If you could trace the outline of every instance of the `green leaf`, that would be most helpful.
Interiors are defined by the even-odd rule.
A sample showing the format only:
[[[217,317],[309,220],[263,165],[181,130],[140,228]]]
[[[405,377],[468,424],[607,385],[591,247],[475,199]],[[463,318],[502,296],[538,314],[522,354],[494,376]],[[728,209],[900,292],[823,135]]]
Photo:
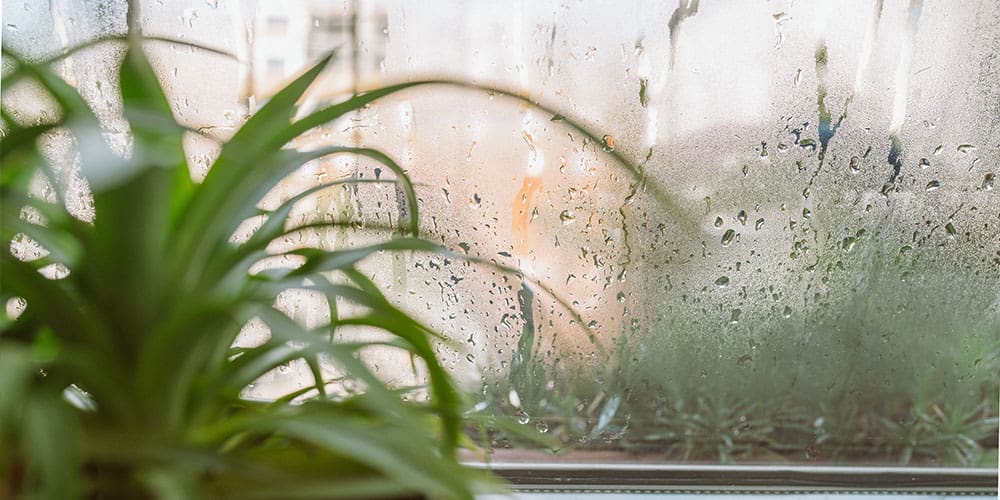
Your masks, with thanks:
[[[116,158],[100,135],[101,127],[99,121],[86,102],[75,89],[45,66],[32,64],[27,62],[15,54],[3,49],[3,56],[12,59],[17,65],[18,70],[23,71],[43,86],[56,101],[64,115],[61,122],[70,128],[77,141],[83,164],[96,164]]]
[[[184,222],[178,218],[195,188],[187,167],[183,143],[184,128],[177,124],[168,101],[160,85],[158,78],[140,46],[129,47],[122,65],[120,82],[126,118],[128,119],[133,140],[133,158],[137,158],[144,168],[160,167],[173,171],[171,181],[159,187],[159,191],[165,191],[170,205],[169,227],[174,227]]]
[[[295,103],[319,75],[333,56],[332,54],[325,57],[273,97],[244,124],[231,140],[225,143],[220,154],[179,219],[185,223],[185,231],[179,232],[175,250],[181,263],[194,261],[195,266],[203,256],[199,256],[195,250],[202,239],[208,237],[210,246],[218,243],[221,233],[227,237],[241,220],[240,215],[248,213],[245,205],[248,201],[255,205],[259,199],[251,194],[266,188],[288,173],[294,162],[262,161],[277,153],[288,141],[277,138],[279,130],[287,126],[293,116]]]
[[[39,391],[30,397],[25,408],[24,448],[29,459],[29,477],[33,476],[40,482],[42,497],[51,499],[76,498],[82,490],[82,483],[80,473],[82,462],[79,449],[80,433],[79,424],[71,413],[71,408],[57,396],[50,391]]]
[[[296,203],[311,195],[328,188],[341,185],[369,183],[396,183],[392,180],[356,179],[343,179],[310,188],[284,201],[275,209],[266,213],[267,219],[249,240],[235,249],[229,245],[220,246],[209,262],[202,279],[207,286],[215,284],[223,290],[236,288],[244,281],[252,265],[267,255],[266,247],[276,240],[280,240],[289,234],[285,229],[288,217]],[[311,227],[327,227],[334,223],[323,222],[309,225]]]
[[[373,426],[368,422],[341,416],[336,426],[327,425],[327,420],[318,415],[303,414],[262,420],[255,424],[260,428],[296,438],[358,461],[386,475],[394,481],[432,497],[450,496],[456,498],[473,498],[463,481],[446,473],[444,462],[419,460],[422,454],[419,448],[428,444],[416,435],[406,433],[396,427]]]
[[[38,369],[32,361],[31,352],[26,347],[0,343],[0,357],[3,361],[0,365],[0,443],[4,436],[16,426],[22,422],[19,413],[23,405],[30,386],[32,375]],[[0,458],[7,453],[6,446],[0,446]]]
[[[370,498],[403,498],[408,494],[412,494],[413,489],[381,477],[374,478],[297,480],[288,484],[284,483],[277,486],[269,485],[237,492],[233,495],[233,499],[258,499],[269,500],[277,498],[290,499],[347,499]]]
[[[460,399],[450,376],[440,364],[429,340],[432,331],[389,304],[379,297],[375,297],[361,290],[338,285],[326,287],[330,293],[371,308],[378,313],[356,318],[340,319],[339,325],[362,325],[376,327],[403,339],[413,346],[413,352],[425,362],[430,379],[431,391],[439,406],[442,423],[443,439],[441,445],[442,453],[449,455],[453,453],[458,442],[458,437],[461,432],[461,420],[458,410],[460,406]]]
[[[246,349],[243,354],[232,362],[226,371],[226,377],[223,381],[219,393],[231,391],[233,396],[237,396],[247,386],[268,372],[280,366],[303,356],[303,349],[285,342],[270,339],[261,346]],[[218,397],[215,393],[211,397]]]
[[[385,242],[352,249],[332,251],[324,251],[316,249],[302,249],[289,252],[289,254],[300,255],[307,258],[306,263],[292,271],[289,275],[296,276],[303,276],[318,272],[323,272],[342,269],[353,266],[360,261],[377,252],[386,251],[398,251],[402,250],[434,252],[443,249],[440,245],[423,239],[403,237],[390,240]]]
[[[27,222],[19,218],[8,219],[5,217],[3,222],[4,226],[0,232],[4,241],[17,240],[18,233],[25,236],[37,243],[48,252],[48,261],[61,263],[73,268],[79,263],[82,253],[82,248],[79,241],[72,235],[65,232],[51,230],[43,226]]]
[[[0,164],[2,164],[5,172],[4,177],[8,175],[6,172],[12,164],[19,165],[25,165],[22,163],[13,162],[12,157],[16,154],[23,154],[25,149],[32,151],[36,151],[36,142],[39,137],[57,127],[57,124],[42,124],[28,127],[16,127],[6,133],[0,141]]]
[[[595,146],[603,143],[603,134],[594,133],[581,120],[556,111],[553,107],[525,97],[517,92],[460,81],[438,79],[406,82],[366,91],[343,102],[316,111],[299,120],[282,133],[281,138],[285,143],[309,130],[337,119],[349,112],[359,109],[376,100],[403,90],[419,86],[448,86],[496,95],[501,95],[527,104],[547,114],[563,116],[560,121],[589,140]],[[647,178],[640,166],[629,160],[618,150],[601,152],[614,159],[619,166],[623,168],[633,181],[640,185],[643,191],[648,191],[665,212],[673,216],[674,222],[684,231],[691,234],[699,234],[698,220],[690,211],[679,204],[674,196],[660,183]]]
[[[381,415],[389,419],[404,419],[414,413],[360,361],[354,356],[358,346],[342,346],[328,342],[318,334],[323,330],[309,331],[280,312],[269,306],[253,312],[270,328],[271,336],[268,345],[276,347],[288,344],[294,346],[299,357],[313,358],[326,357],[352,378],[363,383],[367,391],[366,407],[374,415]],[[220,395],[230,394],[225,384],[216,383],[207,385],[197,406],[203,410],[193,417],[196,426],[207,424],[207,420],[218,408],[220,402],[228,405],[229,399]],[[221,365],[212,376],[212,380],[225,381],[229,384],[238,383],[252,375],[253,371],[248,371],[241,375],[244,366],[237,357],[233,362]],[[201,430],[203,440],[217,440],[238,430],[238,421],[219,426],[216,430]],[[257,374],[267,371],[267,363],[255,364]],[[271,368],[277,368],[284,358],[272,358]],[[255,358],[249,358],[245,365],[254,362]]]
[[[143,471],[140,475],[140,480],[145,484],[149,491],[153,493],[158,500],[190,500],[204,497],[198,493],[199,477],[201,471],[191,470],[190,466],[178,462],[169,466],[162,466]]]
[[[30,304],[43,305],[49,313],[43,321],[52,327],[63,339],[85,339],[96,346],[111,349],[112,342],[110,337],[98,320],[92,316],[93,306],[86,302],[77,291],[72,288],[67,280],[48,280],[28,264],[15,259],[4,251],[0,256],[0,265],[4,269],[3,290],[5,294],[11,294],[23,297]]]

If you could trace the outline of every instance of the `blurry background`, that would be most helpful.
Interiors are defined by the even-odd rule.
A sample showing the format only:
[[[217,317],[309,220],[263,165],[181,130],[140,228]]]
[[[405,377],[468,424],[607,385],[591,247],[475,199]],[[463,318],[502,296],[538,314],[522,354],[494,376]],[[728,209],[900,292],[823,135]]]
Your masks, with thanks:
[[[378,146],[396,159],[418,185],[424,234],[466,254],[516,267],[553,289],[582,315],[583,325],[539,287],[483,266],[433,255],[378,255],[366,268],[396,301],[455,341],[440,352],[474,397],[475,410],[507,415],[566,441],[613,447],[678,438],[669,421],[681,412],[675,403],[717,396],[738,421],[762,402],[776,402],[763,422],[788,408],[809,408],[805,442],[819,441],[837,411],[874,409],[892,423],[913,423],[912,409],[963,408],[980,418],[995,417],[1000,351],[1000,202],[994,179],[1000,164],[1000,12],[990,0],[955,3],[942,0],[681,2],[409,2],[382,0],[292,1],[191,0],[141,3],[144,32],[201,44],[232,53],[230,58],[157,41],[147,45],[180,122],[219,138],[227,137],[277,89],[330,49],[338,55],[302,106],[308,110],[375,86],[426,77],[445,77],[501,88],[560,110],[555,116],[496,93],[448,87],[419,87],[379,100],[367,109],[309,134],[293,147],[345,144]],[[3,3],[3,44],[39,59],[100,36],[124,33],[124,1],[53,0]],[[302,203],[296,217],[337,219],[361,228],[394,227],[408,212],[401,191],[381,184],[328,190]],[[109,140],[126,144],[110,63],[123,55],[119,47],[101,44],[59,62],[60,73],[81,87],[105,121]],[[272,205],[312,185],[343,177],[392,177],[374,165],[348,157],[333,157],[306,166],[270,196]],[[266,397],[280,388],[309,384],[308,369],[294,365],[261,381],[251,396]],[[323,320],[316,297],[291,293],[280,307],[307,324]],[[216,145],[191,133],[189,152],[198,178],[215,157]],[[406,382],[414,377],[409,361],[372,353],[382,375]],[[332,248],[355,244],[364,236],[348,227],[307,236]],[[562,116],[574,118],[605,140],[595,144],[567,128]],[[613,149],[640,166],[645,179],[635,179],[606,153]],[[674,202],[670,209],[649,195],[649,184],[662,185]],[[4,89],[4,99],[24,99],[31,89]],[[86,187],[79,186],[78,212],[86,218]],[[249,325],[246,342],[262,334]]]

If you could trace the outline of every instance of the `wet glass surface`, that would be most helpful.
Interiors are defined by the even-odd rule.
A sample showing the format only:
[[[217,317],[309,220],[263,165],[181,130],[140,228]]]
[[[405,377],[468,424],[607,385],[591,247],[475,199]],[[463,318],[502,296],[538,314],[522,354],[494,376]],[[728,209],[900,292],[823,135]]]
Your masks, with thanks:
[[[895,464],[996,467],[998,381],[1000,370],[1000,200],[994,179],[1000,166],[1000,20],[992,1],[764,2],[435,2],[430,5],[390,1],[246,2],[240,1],[143,2],[146,33],[201,43],[229,52],[232,58],[150,41],[150,51],[180,122],[224,139],[279,86],[322,54],[337,48],[338,57],[302,105],[307,110],[374,86],[421,78],[455,79],[512,92],[527,101],[480,89],[428,84],[377,101],[363,111],[316,130],[292,146],[304,149],[337,144],[377,147],[395,158],[417,184],[423,235],[488,264],[471,263],[456,256],[398,253],[375,256],[364,268],[394,300],[451,339],[439,351],[469,394],[469,415],[484,422],[471,432],[500,458],[517,459],[524,448],[566,450],[615,462]],[[4,44],[37,57],[124,29],[124,4],[61,0],[43,6],[4,4]],[[388,184],[328,189],[300,204],[293,218],[347,221],[349,226],[301,235],[332,249],[362,243],[398,229],[409,213],[402,191]],[[104,60],[122,56],[114,46],[100,46],[70,57],[59,71],[83,88],[110,132],[127,149]],[[393,177],[372,162],[333,156],[307,165],[269,195],[273,205],[311,186],[345,177]],[[308,369],[294,364],[261,380],[248,397],[270,397],[310,383]],[[403,385],[421,380],[420,370],[389,352],[370,352],[380,374]],[[314,325],[326,319],[319,301],[305,292],[285,296],[280,307],[297,320]],[[192,134],[189,155],[206,170],[216,146]],[[249,324],[243,342],[265,334]],[[571,128],[571,120],[591,131],[596,141]],[[80,188],[80,215],[86,217],[86,188]],[[520,269],[522,274],[502,272],[488,263]]]

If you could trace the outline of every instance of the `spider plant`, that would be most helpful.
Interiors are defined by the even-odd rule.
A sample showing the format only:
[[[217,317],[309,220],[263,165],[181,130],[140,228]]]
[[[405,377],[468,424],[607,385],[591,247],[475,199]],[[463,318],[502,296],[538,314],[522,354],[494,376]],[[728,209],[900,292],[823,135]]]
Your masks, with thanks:
[[[771,435],[774,430],[774,418],[766,414],[760,405],[732,397],[717,395],[713,396],[699,396],[689,399],[677,398],[654,415],[655,422],[649,432],[641,437],[644,445],[648,446],[652,443],[658,443],[668,459],[678,459],[685,462],[694,459],[714,458],[720,463],[729,463],[735,459],[752,457],[755,453],[768,457],[775,457],[770,450],[776,444]]]
[[[439,246],[417,237],[418,208],[412,185],[399,166],[379,150],[333,146],[307,153],[283,147],[302,133],[407,85],[362,94],[294,121],[296,103],[330,60],[325,58],[275,95],[227,142],[202,183],[193,183],[181,142],[186,130],[178,124],[138,40],[130,40],[120,70],[121,97],[133,144],[127,159],[113,153],[101,136],[97,118],[77,91],[43,64],[32,64],[4,50],[11,67],[4,84],[30,80],[44,90],[58,106],[58,119],[25,125],[4,102],[2,151],[2,279],[0,297],[6,305],[0,333],[0,497],[80,498],[306,498],[427,496],[437,498],[471,498],[474,483],[487,478],[460,465],[455,454],[461,438],[461,402],[453,382],[435,355],[435,332],[395,307],[355,265],[377,251],[439,251]],[[273,243],[304,229],[287,224],[287,216],[298,201],[322,188],[356,180],[331,182],[297,195],[269,212],[257,209],[261,198],[285,176],[309,161],[329,154],[361,154],[385,165],[408,196],[410,220],[401,222],[414,236],[398,236],[380,243],[328,251],[301,246],[279,253],[295,264],[251,272],[252,265],[274,254]],[[61,185],[39,142],[56,134],[70,135],[75,142],[80,168],[92,195],[94,219],[87,222],[70,214]],[[427,399],[407,399],[375,375],[358,352],[375,344],[404,351],[427,369]],[[312,375],[312,386],[274,401],[251,401],[240,397],[247,386],[276,367],[302,359]],[[278,295],[288,289],[309,289],[326,296],[330,320],[320,327],[306,328],[274,308]],[[254,347],[232,347],[245,324],[254,318],[269,328],[269,339]],[[336,331],[340,327],[367,327],[389,332],[391,339],[370,342],[341,340]],[[258,215],[264,221],[248,240],[238,245],[231,239],[241,222]],[[330,371],[364,389],[354,392],[338,391]],[[41,175],[55,196],[36,196],[32,186]],[[337,303],[360,305],[360,315],[338,315]]]
[[[177,123],[135,29],[127,37],[99,40],[64,52],[64,56],[97,43],[124,43],[126,51],[119,69],[122,106],[131,141],[128,155],[115,154],[103,137],[99,119],[77,91],[42,62],[31,63],[4,49],[7,86],[28,81],[45,92],[57,108],[56,118],[27,123],[7,101],[3,102],[0,188],[2,224],[0,346],[0,495],[51,498],[336,498],[397,497],[470,498],[476,486],[493,480],[458,463],[456,449],[465,442],[463,424],[495,425],[521,432],[507,422],[465,411],[453,380],[436,357],[436,345],[447,340],[392,304],[358,265],[370,255],[387,251],[434,252],[488,265],[554,297],[581,326],[582,318],[548,288],[512,268],[456,254],[419,236],[418,200],[407,174],[382,150],[334,145],[306,152],[286,147],[305,133],[362,108],[378,98],[418,85],[443,84],[512,97],[552,115],[596,145],[602,140],[570,118],[513,92],[452,81],[427,80],[403,83],[364,92],[308,113],[295,106],[333,56],[324,58],[268,100],[222,147],[203,181],[193,182],[182,142],[185,134],[198,133]],[[330,221],[293,223],[288,218],[299,201],[326,188],[361,182],[395,182],[405,194],[408,219],[398,221],[408,235],[391,230],[382,242],[327,250],[303,243],[290,248],[282,243],[304,231],[344,224]],[[342,154],[367,157],[394,172],[394,179],[342,179],[310,188],[268,211],[258,208],[263,197],[284,178],[310,160]],[[372,346],[400,350],[424,368],[427,398],[413,398],[379,378],[359,353]],[[44,150],[54,139],[72,142],[94,213],[85,221],[70,210],[63,178]],[[290,363],[305,363],[311,373],[312,385],[268,402],[241,397],[258,378]],[[277,309],[278,296],[289,290],[308,290],[325,298],[329,321],[308,329]],[[265,325],[270,335],[261,345],[234,348],[234,342],[250,321]],[[390,334],[371,341],[343,338],[337,331],[358,326]],[[660,185],[646,183],[647,192],[673,213],[683,213]],[[636,182],[642,172],[618,152],[606,151]],[[259,225],[244,241],[233,238],[252,217]],[[682,227],[692,228],[691,220],[679,217]]]
[[[890,437],[887,447],[888,452],[897,456],[900,464],[907,465],[916,457],[928,457],[936,461],[948,464],[958,464],[964,466],[977,466],[983,462],[984,450],[981,442],[995,435],[998,419],[994,416],[990,416],[987,408],[989,404],[984,402],[972,408],[967,407],[932,404],[922,406],[914,405],[904,417],[897,419],[882,418],[881,422],[885,429],[885,434]]]

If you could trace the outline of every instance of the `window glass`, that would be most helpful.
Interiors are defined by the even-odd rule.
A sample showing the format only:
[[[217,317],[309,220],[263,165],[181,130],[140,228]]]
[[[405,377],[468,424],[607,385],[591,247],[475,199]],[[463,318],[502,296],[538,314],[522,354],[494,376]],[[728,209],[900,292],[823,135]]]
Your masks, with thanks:
[[[499,2],[267,1],[143,2],[145,32],[227,50],[233,59],[153,41],[148,46],[180,122],[224,138],[276,90],[324,53],[336,49],[337,57],[301,105],[308,110],[375,86],[422,78],[444,78],[498,88],[516,95],[445,85],[415,87],[374,102],[367,109],[309,133],[292,147],[344,144],[379,148],[397,160],[417,184],[423,234],[487,265],[442,255],[392,253],[373,257],[364,268],[398,304],[447,336],[439,352],[468,392],[470,416],[483,417],[486,429],[470,429],[501,460],[537,459],[528,449],[573,449],[572,458],[619,461],[938,465],[996,467],[1000,350],[1000,197],[994,181],[1000,164],[1000,20],[992,1],[774,2]],[[124,29],[124,2],[57,1],[4,8],[4,44],[37,57]],[[404,194],[390,185],[361,185],[326,191],[301,203],[293,217],[341,220],[355,225],[305,236],[329,248],[349,246],[408,216]],[[106,61],[122,54],[114,46],[98,46],[68,58],[60,69],[95,105],[114,132],[117,103],[99,82],[114,82]],[[378,178],[392,174],[365,160],[335,157],[308,164],[270,194],[264,204],[275,204],[313,185],[343,177]],[[268,398],[311,383],[307,368],[294,365],[261,380],[246,396]],[[279,306],[297,320],[315,324],[324,320],[319,301],[304,292],[286,296]],[[402,384],[421,379],[409,360],[371,351],[380,374]],[[214,144],[191,137],[189,153],[200,177],[212,162]],[[593,133],[597,141],[570,127],[572,120]],[[244,342],[262,335],[250,324]]]

